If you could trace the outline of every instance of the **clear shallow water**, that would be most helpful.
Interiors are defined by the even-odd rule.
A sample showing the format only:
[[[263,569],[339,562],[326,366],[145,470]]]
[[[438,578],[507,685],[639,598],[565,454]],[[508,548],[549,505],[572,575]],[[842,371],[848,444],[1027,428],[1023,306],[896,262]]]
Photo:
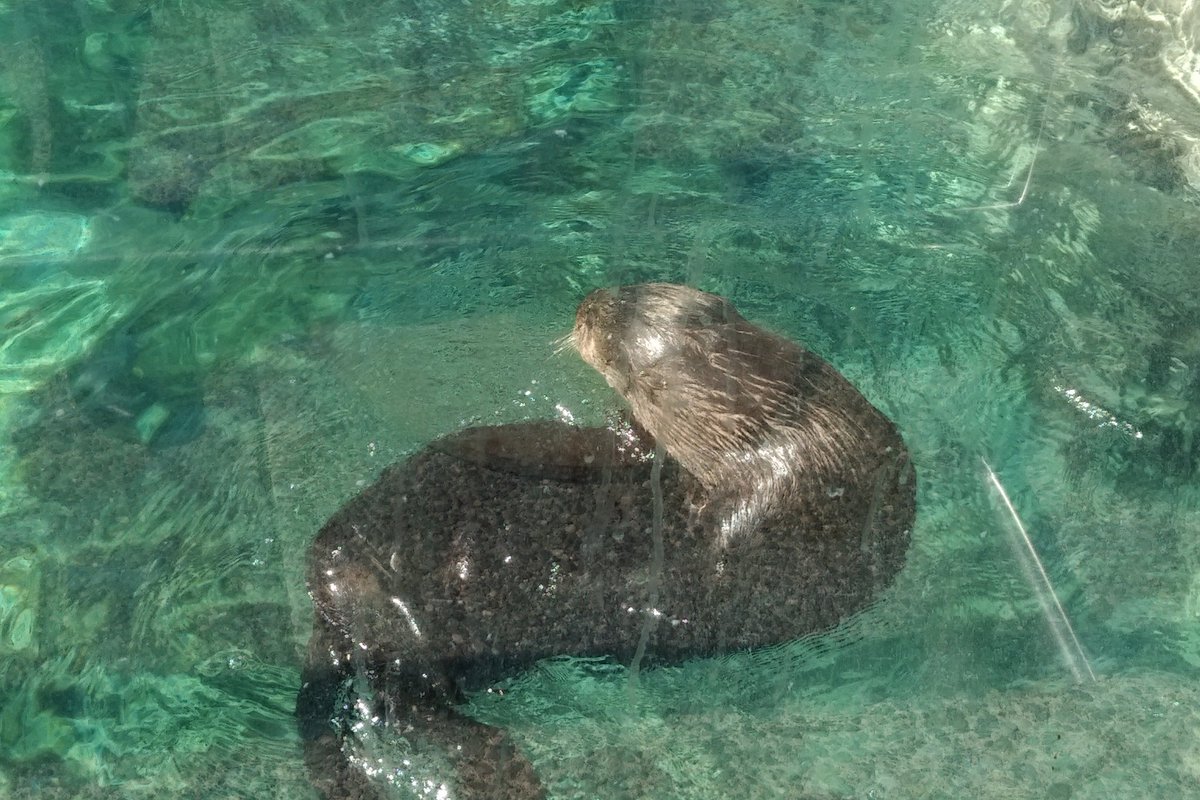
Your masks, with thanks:
[[[1200,334],[1192,19],[1187,9],[1019,4],[562,3],[410,4],[113,3],[0,5],[0,470],[0,792],[16,797],[309,797],[291,712],[311,612],[301,579],[305,548],[324,519],[388,463],[471,421],[553,416],[559,404],[594,420],[614,402],[598,377],[553,347],[587,288],[645,279],[684,280],[730,296],[746,316],[804,342],[838,366],[904,430],[921,476],[920,516],[908,567],[876,607],[835,631],[793,645],[643,673],[635,696],[620,665],[555,661],[472,703],[478,717],[514,728],[556,797],[1009,797],[1200,796],[1196,676],[1200,665],[1200,491],[1197,487]],[[1004,506],[984,462],[1012,501]]]

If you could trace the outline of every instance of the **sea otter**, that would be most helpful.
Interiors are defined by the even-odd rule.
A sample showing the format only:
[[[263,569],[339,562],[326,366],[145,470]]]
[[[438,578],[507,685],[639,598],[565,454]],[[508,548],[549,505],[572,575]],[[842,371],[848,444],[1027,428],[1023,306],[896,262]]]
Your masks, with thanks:
[[[536,770],[503,731],[478,723],[455,710],[465,694],[554,655],[583,655],[659,663],[787,641],[826,628],[867,606],[903,565],[915,512],[915,474],[896,427],[825,361],[794,343],[748,323],[725,299],[681,285],[647,284],[593,292],[580,304],[569,342],[628,403],[633,424],[605,429],[543,422],[468,429],[440,440],[404,463],[394,465],[330,519],[312,545],[308,580],[317,613],[297,709],[313,784],[328,798],[381,797],[390,783],[418,794],[464,798],[543,798]],[[363,725],[390,728],[427,761],[382,768],[353,745]]]

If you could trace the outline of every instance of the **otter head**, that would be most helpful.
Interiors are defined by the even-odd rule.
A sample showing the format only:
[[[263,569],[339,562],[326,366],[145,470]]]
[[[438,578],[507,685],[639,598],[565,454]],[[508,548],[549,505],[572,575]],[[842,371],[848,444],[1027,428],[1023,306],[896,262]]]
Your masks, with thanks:
[[[856,469],[872,429],[889,437],[890,425],[827,363],[798,345],[750,324],[723,298],[681,285],[646,284],[594,291],[580,305],[570,340],[579,352],[629,404],[634,420],[706,488],[709,497],[730,499],[724,529],[730,533],[752,527],[806,487],[825,485],[836,488],[836,476]]]
[[[592,291],[579,306],[571,339],[583,360],[599,371],[616,391],[632,403],[636,395],[650,391],[656,395],[677,381],[667,381],[663,369],[669,365],[675,378],[683,377],[678,370],[697,359],[704,361],[706,348],[717,343],[720,327],[743,320],[730,304],[720,297],[681,285],[653,283]]]
[[[721,475],[738,453],[754,449],[765,433],[764,426],[762,373],[772,371],[772,365],[762,362],[778,356],[781,340],[748,324],[725,299],[686,286],[656,283],[593,291],[580,305],[571,339],[583,359],[603,375],[609,384],[628,402],[635,420],[708,489],[725,480]]]

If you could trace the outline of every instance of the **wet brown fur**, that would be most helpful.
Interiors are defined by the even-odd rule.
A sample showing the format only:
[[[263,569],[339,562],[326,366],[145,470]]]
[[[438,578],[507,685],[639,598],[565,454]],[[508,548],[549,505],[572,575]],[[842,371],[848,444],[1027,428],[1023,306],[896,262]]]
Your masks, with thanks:
[[[571,340],[583,359],[599,371],[629,403],[634,419],[706,488],[710,499],[725,504],[721,542],[752,530],[767,519],[794,508],[796,502],[815,492],[838,493],[846,481],[862,481],[882,456],[902,447],[893,425],[826,361],[796,344],[748,322],[724,298],[685,286],[656,283],[593,291],[579,306]]]

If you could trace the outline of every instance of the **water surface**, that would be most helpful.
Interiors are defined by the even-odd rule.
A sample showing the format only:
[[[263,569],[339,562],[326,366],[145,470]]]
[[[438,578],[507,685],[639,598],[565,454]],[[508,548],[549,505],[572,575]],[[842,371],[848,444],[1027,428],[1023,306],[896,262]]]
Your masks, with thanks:
[[[617,405],[604,383],[573,357],[552,352],[583,293],[598,286],[648,280],[685,281],[730,297],[747,317],[805,343],[837,366],[903,429],[920,474],[920,517],[906,571],[874,608],[829,633],[789,645],[644,673],[632,695],[624,664],[555,660],[472,702],[472,714],[514,729],[556,798],[1200,797],[1200,486],[1200,309],[1195,14],[1187,4],[884,2],[379,2],[11,1],[0,6],[0,753],[0,793],[15,797],[310,797],[291,714],[311,612],[302,579],[305,547],[325,519],[388,464],[467,423],[573,415],[593,422]]]

